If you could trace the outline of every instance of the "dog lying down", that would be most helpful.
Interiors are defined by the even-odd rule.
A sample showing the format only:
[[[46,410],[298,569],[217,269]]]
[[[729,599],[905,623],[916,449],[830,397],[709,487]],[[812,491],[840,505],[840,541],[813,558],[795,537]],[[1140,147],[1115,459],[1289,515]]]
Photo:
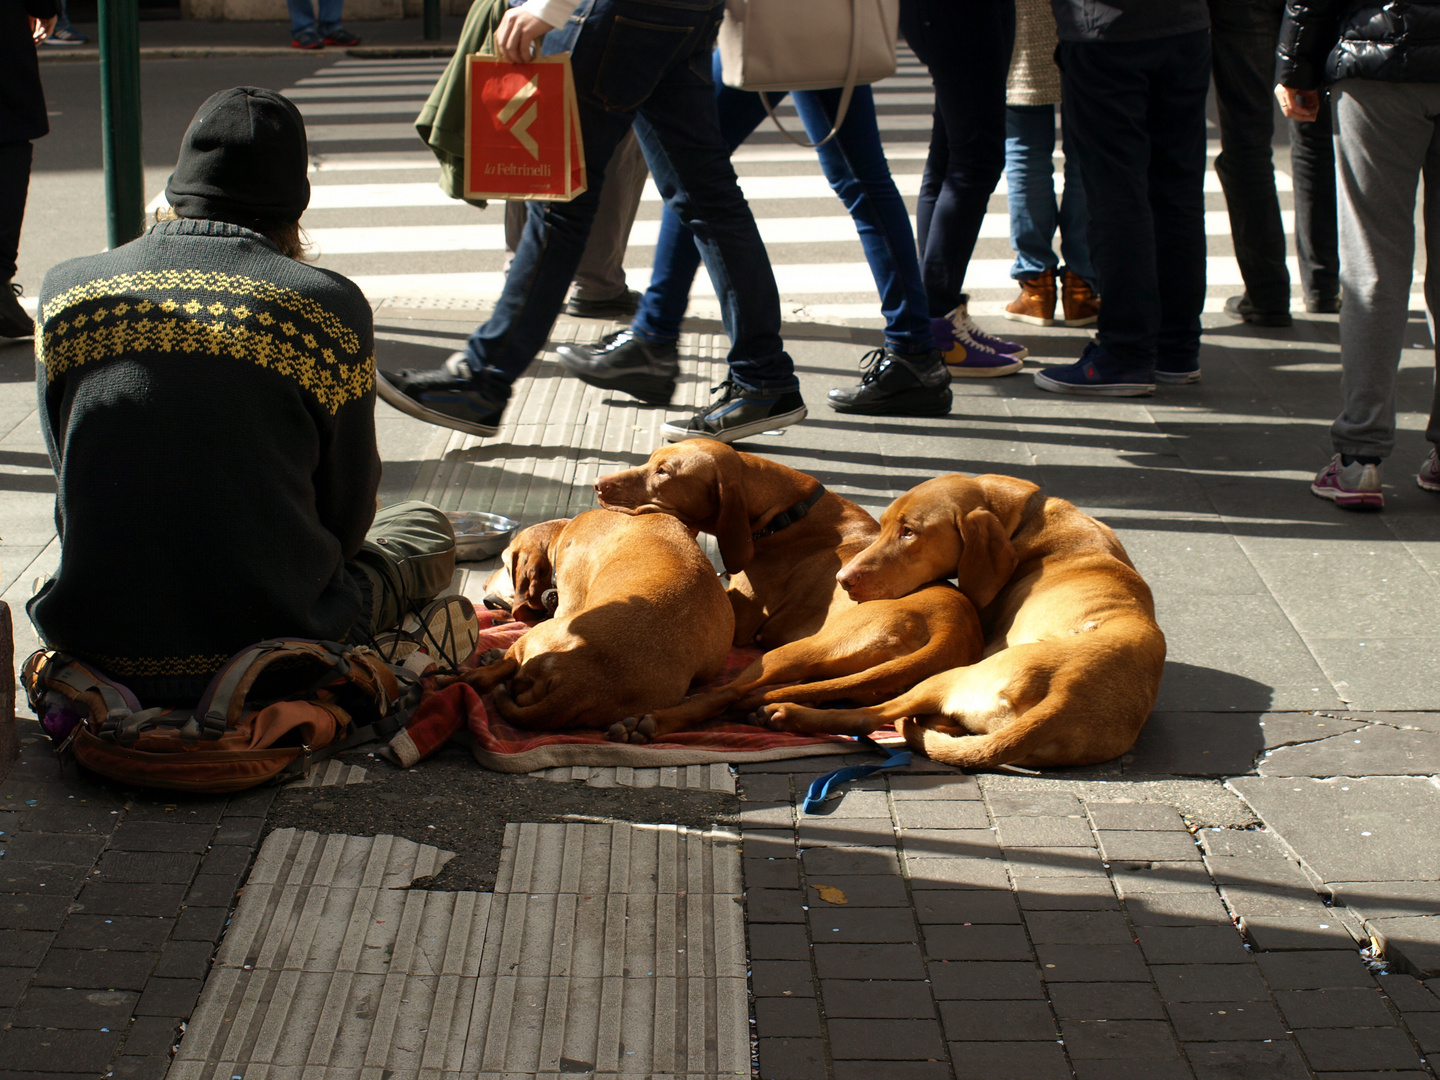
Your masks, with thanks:
[[[600,509],[530,527],[515,535],[490,586],[498,590],[513,586],[513,613],[520,619],[544,612],[546,594],[554,589],[554,618],[536,624],[497,661],[465,674],[462,679],[480,691],[494,690],[497,709],[506,720],[529,728],[606,728],[631,715],[678,704],[695,680],[707,681],[723,670],[734,631],[734,615],[713,567],[681,522],[667,515],[631,516]]]
[[[964,768],[1077,766],[1110,760],[1130,750],[1158,697],[1166,650],[1165,639],[1155,620],[1152,595],[1112,531],[1062,499],[1044,496],[1034,483],[998,475],[971,477],[955,474],[928,480],[895,501],[884,513],[878,538],[846,564],[838,579],[861,602],[902,595],[940,576],[956,575],[960,587],[979,605],[987,644],[982,661],[933,675],[889,701],[869,708],[824,710],[783,703],[763,706],[766,724],[778,730],[859,735],[893,721],[911,746],[936,760]]]

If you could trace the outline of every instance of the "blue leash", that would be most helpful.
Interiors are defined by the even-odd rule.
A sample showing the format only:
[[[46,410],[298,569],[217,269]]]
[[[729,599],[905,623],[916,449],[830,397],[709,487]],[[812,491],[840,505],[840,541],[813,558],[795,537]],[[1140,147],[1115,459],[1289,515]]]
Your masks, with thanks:
[[[880,770],[906,766],[911,762],[910,750],[889,749],[862,735],[855,739],[860,747],[886,754],[888,759],[878,764],[846,767],[819,777],[812,782],[802,805],[803,812],[807,814],[817,813],[833,790],[841,785],[866,777]]]

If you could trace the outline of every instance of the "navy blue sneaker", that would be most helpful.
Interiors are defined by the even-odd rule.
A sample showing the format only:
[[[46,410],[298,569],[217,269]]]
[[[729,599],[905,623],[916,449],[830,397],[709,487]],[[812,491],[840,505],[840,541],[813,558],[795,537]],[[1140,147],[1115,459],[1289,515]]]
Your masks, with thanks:
[[[1155,386],[1155,374],[1148,372],[1126,372],[1098,343],[1092,341],[1085,349],[1080,359],[1074,364],[1050,367],[1034,372],[1036,386],[1047,391],[1089,396],[1141,396],[1153,393]]]
[[[467,361],[467,353],[460,351],[451,355],[440,370],[421,371],[406,369],[397,373],[377,372],[377,392],[382,399],[398,410],[418,419],[478,436],[494,436],[498,430],[509,392],[475,380]]]
[[[1196,383],[1202,379],[1198,356],[1179,361],[1162,358],[1157,359],[1156,369],[1154,373],[1154,378],[1157,383],[1184,385]]]

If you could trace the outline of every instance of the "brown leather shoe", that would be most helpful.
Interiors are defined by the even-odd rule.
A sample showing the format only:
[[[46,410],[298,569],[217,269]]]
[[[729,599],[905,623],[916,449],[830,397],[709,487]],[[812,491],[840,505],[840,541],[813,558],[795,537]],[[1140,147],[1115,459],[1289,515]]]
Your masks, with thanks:
[[[1078,327],[1091,325],[1097,322],[1100,303],[1100,298],[1082,278],[1066,269],[1062,275],[1062,287],[1063,325],[1070,327]]]
[[[1005,318],[1039,326],[1053,326],[1056,301],[1056,283],[1054,271],[1047,271],[1034,277],[1020,280],[1021,294],[1005,308]]]

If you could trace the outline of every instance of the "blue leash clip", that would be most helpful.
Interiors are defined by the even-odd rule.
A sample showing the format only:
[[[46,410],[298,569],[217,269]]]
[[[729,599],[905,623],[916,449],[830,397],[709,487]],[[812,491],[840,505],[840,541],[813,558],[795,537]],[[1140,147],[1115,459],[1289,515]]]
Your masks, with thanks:
[[[885,754],[888,758],[880,764],[847,767],[819,777],[812,782],[802,805],[803,812],[807,814],[817,814],[834,789],[842,785],[868,776],[880,770],[906,766],[910,764],[912,758],[911,751],[890,749],[877,743],[869,737],[863,735],[856,738],[857,744],[862,748]]]

